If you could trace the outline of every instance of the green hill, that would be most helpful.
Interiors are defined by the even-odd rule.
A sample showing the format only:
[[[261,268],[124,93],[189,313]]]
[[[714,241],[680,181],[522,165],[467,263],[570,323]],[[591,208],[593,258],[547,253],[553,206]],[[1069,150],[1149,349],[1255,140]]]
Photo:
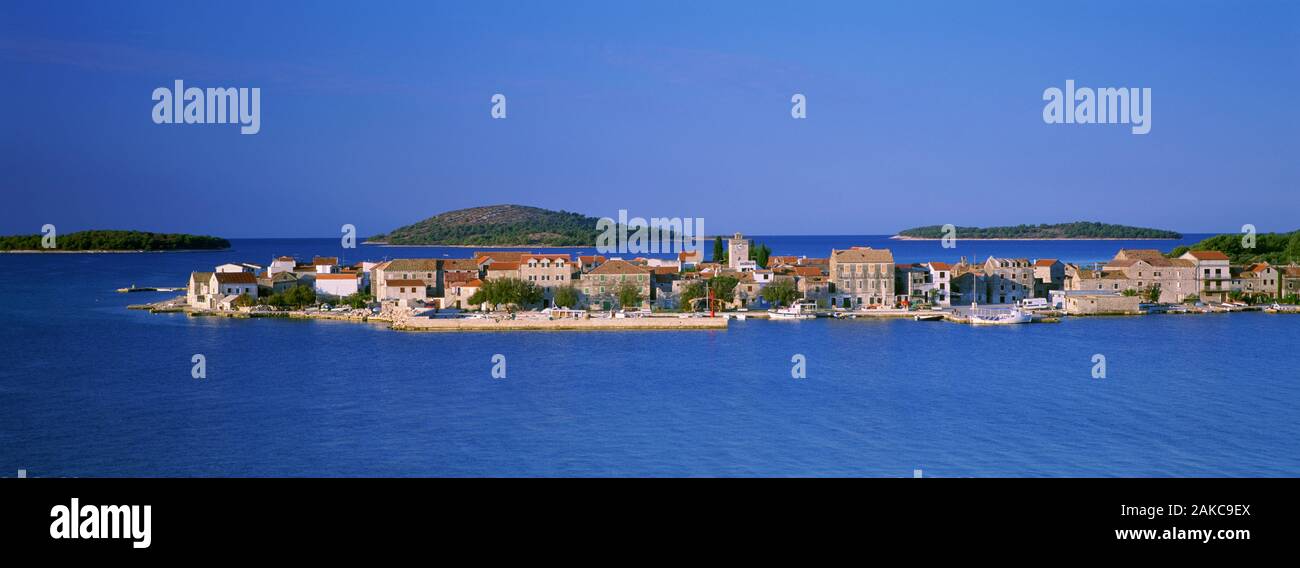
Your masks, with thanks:
[[[1074,222],[1070,223],[1026,225],[981,228],[979,227],[956,227],[956,238],[987,239],[1177,239],[1183,237],[1180,233],[1173,231],[1094,222]],[[898,233],[900,237],[939,239],[946,236],[941,225],[934,225],[907,229]]]
[[[1268,262],[1272,264],[1287,264],[1300,261],[1300,230],[1288,233],[1265,233],[1257,234],[1254,248],[1250,249],[1243,248],[1243,234],[1224,234],[1208,238],[1189,246],[1179,246],[1169,253],[1169,257],[1178,257],[1190,250],[1213,250],[1222,252],[1229,256],[1233,264],[1245,264],[1257,262]]]
[[[0,251],[158,251],[181,250],[216,250],[230,248],[230,243],[225,239],[217,237],[185,234],[174,234],[119,230],[89,230],[60,235],[56,234],[55,249],[42,249],[42,235],[24,235],[0,236]]]
[[[493,205],[446,212],[368,239],[394,245],[458,245],[481,246],[593,246],[596,241],[598,219],[577,213],[558,211],[519,205]]]

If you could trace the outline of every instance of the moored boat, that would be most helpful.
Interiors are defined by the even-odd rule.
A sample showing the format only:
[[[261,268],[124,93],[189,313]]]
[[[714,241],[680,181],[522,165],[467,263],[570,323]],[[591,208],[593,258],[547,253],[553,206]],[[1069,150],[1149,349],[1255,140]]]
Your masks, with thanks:
[[[1029,323],[1033,322],[1033,316],[1029,313],[1018,308],[1004,311],[1000,310],[979,310],[976,304],[972,304],[969,323],[973,325],[1009,325]]]
[[[769,318],[775,320],[791,320],[814,319],[816,316],[816,305],[811,302],[802,300],[794,302],[790,307],[769,310]]]

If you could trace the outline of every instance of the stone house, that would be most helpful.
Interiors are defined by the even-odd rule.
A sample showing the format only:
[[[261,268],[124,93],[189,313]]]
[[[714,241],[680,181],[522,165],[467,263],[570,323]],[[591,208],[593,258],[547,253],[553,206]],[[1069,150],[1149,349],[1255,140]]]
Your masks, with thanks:
[[[616,260],[607,261],[591,271],[581,275],[578,285],[581,302],[589,308],[608,309],[618,305],[618,291],[626,282],[636,286],[645,300],[653,300],[652,269],[635,265],[623,260]],[[641,306],[626,306],[630,309],[635,309]]]
[[[894,263],[891,251],[887,249],[873,249],[869,247],[854,247],[846,250],[833,250],[829,262],[829,275],[835,289],[831,296],[832,303],[841,308],[858,309],[873,306],[891,306],[894,299]]]

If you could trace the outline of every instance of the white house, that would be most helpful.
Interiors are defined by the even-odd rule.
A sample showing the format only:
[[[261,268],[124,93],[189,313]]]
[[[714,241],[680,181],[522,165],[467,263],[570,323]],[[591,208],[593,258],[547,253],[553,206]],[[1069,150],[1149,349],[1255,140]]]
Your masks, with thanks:
[[[187,287],[187,304],[192,307],[208,307],[209,286],[213,275],[214,274],[210,272],[192,272]]]
[[[386,280],[381,292],[383,295],[377,300],[394,300],[403,301],[424,300],[427,296],[427,288],[425,280],[413,279],[401,279],[391,278]]]
[[[924,266],[929,270],[932,290],[936,291],[937,305],[947,306],[951,306],[951,287],[952,267],[948,263],[938,262],[929,262]]]
[[[356,273],[318,273],[315,278],[315,290],[318,295],[337,298],[345,297],[357,293],[361,288],[361,276]]]
[[[211,295],[231,295],[236,296],[247,294],[253,298],[258,297],[258,285],[255,275],[249,272],[216,272],[211,275],[208,288]]]
[[[337,257],[314,257],[312,263],[313,267],[314,265],[316,273],[335,273],[339,272],[339,263]]]
[[[215,272],[225,273],[236,272],[247,272],[254,273],[261,270],[261,267],[257,265],[246,263],[227,263],[215,267]]]
[[[281,256],[273,260],[268,269],[268,275],[273,276],[278,273],[283,272],[293,272],[296,265],[296,261],[293,257],[285,256]]]

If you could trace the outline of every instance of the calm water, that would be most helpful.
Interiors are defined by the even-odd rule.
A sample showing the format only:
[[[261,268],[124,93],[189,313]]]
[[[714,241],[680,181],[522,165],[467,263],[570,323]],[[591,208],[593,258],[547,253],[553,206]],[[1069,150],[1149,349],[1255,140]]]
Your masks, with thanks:
[[[1259,314],[1074,319],[1055,325],[984,328],[906,321],[735,322],[727,332],[686,332],[406,334],[373,326],[331,322],[197,318],[126,311],[124,305],[161,297],[154,294],[115,294],[113,288],[130,285],[180,285],[188,271],[236,259],[264,263],[277,254],[338,254],[337,241],[238,241],[230,252],[103,255],[0,255],[0,357],[0,473],[26,469],[31,476],[456,475],[830,475],[909,476],[919,467],[929,476],[1193,475],[1300,476],[1300,353],[1294,348],[1300,317]],[[951,259],[933,243],[898,243],[875,237],[759,237],[779,254],[825,255],[830,246],[890,243],[900,261]],[[1079,261],[1110,257],[1119,246],[1151,246],[1135,242],[976,243],[973,255],[1050,256]],[[389,256],[467,256],[466,249],[366,249],[348,260]],[[208,379],[190,379],[191,355],[207,356]],[[808,379],[790,379],[791,355],[806,356]],[[491,379],[491,357],[506,355],[508,378]],[[1108,378],[1092,379],[1092,356],[1106,356]]]

